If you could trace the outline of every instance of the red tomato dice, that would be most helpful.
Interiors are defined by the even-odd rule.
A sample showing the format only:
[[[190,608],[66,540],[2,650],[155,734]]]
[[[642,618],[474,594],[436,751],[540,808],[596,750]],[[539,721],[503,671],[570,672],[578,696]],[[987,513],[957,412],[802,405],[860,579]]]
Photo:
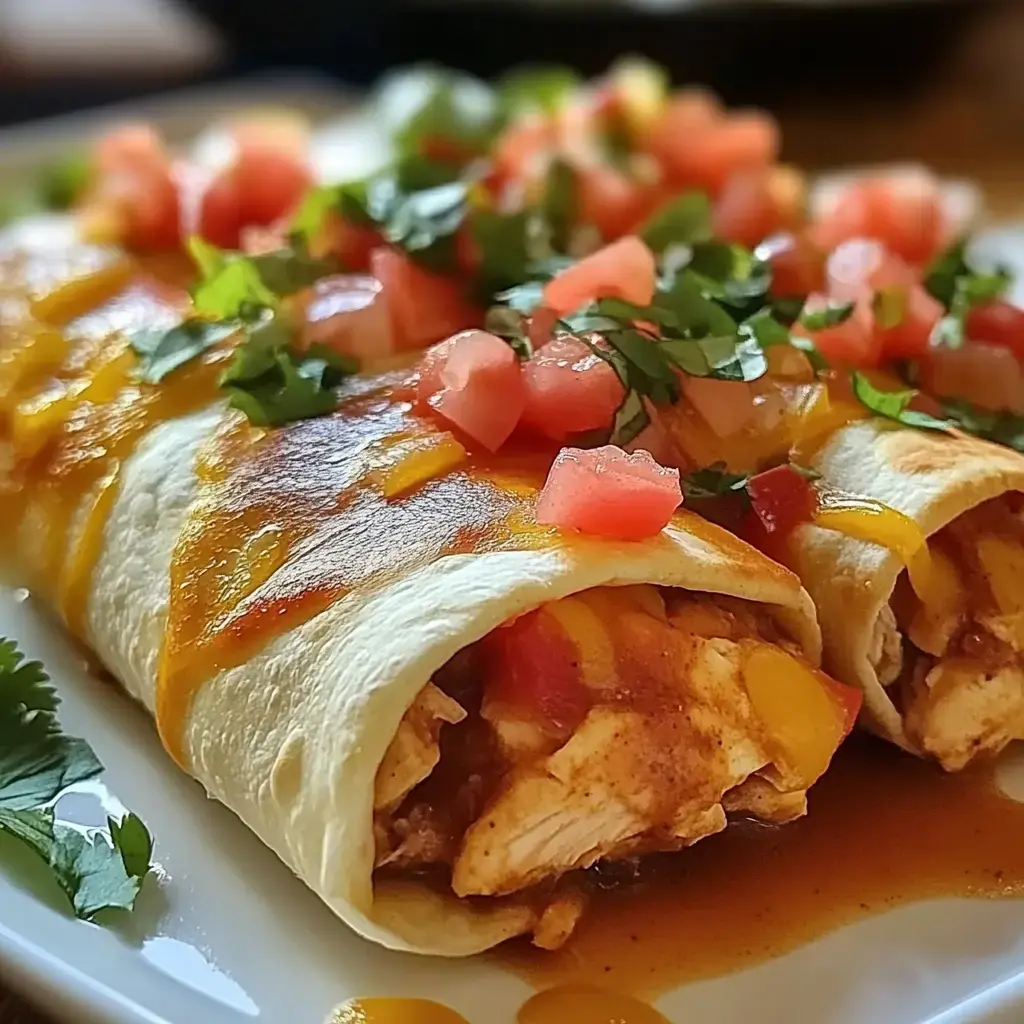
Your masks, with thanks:
[[[421,268],[397,249],[385,246],[374,249],[370,255],[370,271],[381,283],[391,317],[392,335],[395,349],[418,349],[474,326],[481,321],[480,312],[467,302],[462,293],[460,283]]]
[[[575,311],[602,297],[617,297],[640,306],[649,305],[654,295],[656,279],[656,266],[653,254],[643,241],[634,236],[627,236],[608,245],[561,272],[546,284],[543,291],[544,305],[562,316]]]
[[[613,240],[631,231],[644,216],[648,206],[643,187],[618,169],[602,162],[591,166],[582,167],[577,170],[578,192],[577,197],[579,222],[595,226],[604,240]]]
[[[320,343],[325,344],[345,354],[366,360],[382,357],[392,351],[390,315],[382,295],[382,285],[376,278],[364,275],[334,275],[317,281],[311,290],[305,306],[306,321],[302,334],[305,344]]]
[[[875,331],[870,297],[864,296],[857,300],[852,314],[843,322],[831,327],[813,331],[798,323],[793,326],[794,333],[811,339],[827,361],[841,365],[864,368],[877,366],[881,358],[881,339]],[[805,307],[806,313],[824,309],[829,305],[829,299],[818,292],[808,297]]]
[[[789,465],[784,465],[758,474],[749,480],[747,488],[753,510],[768,534],[788,535],[795,527],[812,519],[816,509],[815,493],[808,480]]]
[[[1024,413],[1024,368],[1013,353],[1005,347],[981,342],[971,342],[958,349],[936,348],[929,350],[919,364],[921,388],[927,393],[945,398],[962,399],[984,410]]]
[[[727,181],[714,206],[713,217],[714,234],[749,247],[753,247],[774,233],[797,227],[802,220],[806,193],[804,176],[794,169],[783,165],[736,172]]]
[[[932,331],[944,314],[944,307],[919,284],[908,288],[899,289],[898,293],[904,306],[900,320],[892,327],[885,327],[876,320],[876,332],[884,359],[917,358],[928,350]]]
[[[1004,300],[996,300],[977,305],[970,310],[966,319],[966,335],[970,340],[989,343],[1007,348],[1019,358],[1024,358],[1024,310]]]
[[[251,145],[241,148],[235,165],[224,173],[233,177],[237,189],[242,223],[267,225],[295,209],[314,181],[312,171],[303,156],[271,145]]]
[[[385,240],[376,229],[365,225],[354,225],[331,213],[325,217],[320,233],[311,246],[312,251],[318,255],[334,255],[344,269],[351,272],[362,273],[370,270],[370,259],[373,251],[383,246]]]
[[[725,115],[725,111],[718,99],[712,93],[699,88],[680,89],[668,98],[661,112],[649,130],[646,147],[666,168],[672,167],[681,142],[693,131],[721,121]]]
[[[674,146],[662,155],[666,174],[679,184],[702,188],[716,196],[731,176],[739,172],[768,167],[777,159],[780,146],[780,130],[774,119],[762,112],[734,113],[724,119],[695,126],[676,138]]]
[[[592,352],[581,340],[570,337],[558,337],[542,346],[522,368],[526,398],[523,420],[526,425],[551,438],[561,441],[571,435],[609,427],[624,396],[624,389],[615,372],[608,363]]]
[[[618,540],[639,540],[656,535],[665,527],[682,501],[679,470],[662,467],[644,450],[628,454],[614,445],[588,450],[565,448],[557,456],[538,499],[536,516],[539,523]]]
[[[826,248],[831,248],[850,238],[867,237],[879,240],[892,252],[913,265],[922,266],[935,256],[945,241],[946,221],[939,184],[931,175],[916,171],[891,175],[870,175],[853,182],[836,196],[830,208],[815,224],[814,231],[817,240]]]
[[[201,191],[198,203],[198,222],[194,229],[205,239],[223,248],[233,249],[239,246],[243,224],[243,219],[237,180],[232,173],[216,175]]]
[[[783,232],[766,239],[755,251],[756,257],[769,263],[772,273],[771,293],[777,297],[804,297],[813,292],[825,290],[825,276],[826,254],[803,233],[796,234]]]
[[[497,705],[519,715],[534,719],[542,726],[550,725],[557,730],[571,731],[582,721],[590,707],[590,696],[581,676],[579,649],[555,618],[542,609],[524,615],[493,631],[483,642],[485,661],[484,698],[489,706]]]
[[[495,451],[507,440],[518,424],[523,411],[525,398],[521,370],[515,353],[502,339],[483,331],[471,330],[455,336],[445,354],[444,363],[439,372],[440,389],[429,398],[429,405],[437,413],[487,449]]]
[[[871,294],[883,287],[912,286],[917,283],[917,274],[899,257],[887,250],[883,243],[869,238],[854,238],[839,245],[829,256],[826,266],[829,293],[833,299],[843,302],[855,300]]]
[[[417,366],[414,379],[416,404],[422,413],[430,409],[429,400],[443,388],[441,373],[457,335],[456,335],[430,346],[422,356]]]

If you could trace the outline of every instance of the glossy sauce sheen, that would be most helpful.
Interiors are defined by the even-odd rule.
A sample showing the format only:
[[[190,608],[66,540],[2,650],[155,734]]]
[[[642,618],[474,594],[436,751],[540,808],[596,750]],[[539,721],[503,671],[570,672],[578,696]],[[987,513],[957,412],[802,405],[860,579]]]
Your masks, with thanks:
[[[1003,795],[996,786],[991,766],[980,766],[952,776],[872,738],[856,737],[841,748],[828,772],[810,792],[808,816],[779,828],[742,822],[693,846],[684,856],[650,859],[637,884],[598,892],[569,944],[561,951],[546,954],[517,941],[493,955],[539,988],[583,980],[622,992],[652,994],[694,979],[741,969],[786,952],[834,928],[911,901],[942,896],[1006,897],[1024,895],[1024,806]]]

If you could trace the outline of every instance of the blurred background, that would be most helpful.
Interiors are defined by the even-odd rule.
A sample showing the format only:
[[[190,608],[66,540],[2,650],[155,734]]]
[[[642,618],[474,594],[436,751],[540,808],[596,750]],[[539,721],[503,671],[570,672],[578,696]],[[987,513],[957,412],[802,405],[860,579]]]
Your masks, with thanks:
[[[997,207],[1014,206],[1024,161],[1024,0],[372,0],[290,0],[286,4],[257,0],[0,0],[0,125],[182,86],[275,70],[311,69],[351,84],[365,85],[390,66],[415,60],[436,60],[489,76],[527,59],[566,62],[595,73],[624,51],[641,52],[668,65],[677,81],[705,81],[734,103],[768,106],[783,122],[787,158],[814,168],[859,161],[921,158],[946,173],[980,175]]]
[[[641,52],[668,65],[677,81],[702,81],[715,87],[732,103],[765,105],[782,119],[788,159],[816,167],[866,160],[922,158],[946,173],[982,174],[1000,203],[1014,203],[1013,186],[1024,171],[1024,0],[372,0],[291,0],[286,4],[259,0],[0,0],[0,123],[7,124],[186,85],[272,70],[311,69],[352,84],[365,85],[388,67],[414,60],[435,59],[488,77],[524,60],[554,60],[596,73],[623,51]]]

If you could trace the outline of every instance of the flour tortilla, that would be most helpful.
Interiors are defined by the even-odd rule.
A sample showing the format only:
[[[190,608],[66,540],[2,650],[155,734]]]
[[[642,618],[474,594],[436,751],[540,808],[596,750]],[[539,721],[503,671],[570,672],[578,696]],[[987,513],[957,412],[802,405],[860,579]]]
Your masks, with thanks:
[[[574,536],[542,550],[449,555],[367,593],[351,593],[311,620],[275,639],[245,664],[219,673],[201,687],[185,723],[184,752],[189,771],[216,798],[229,807],[357,932],[388,947],[447,956],[469,955],[525,930],[530,912],[505,900],[460,901],[411,882],[373,888],[372,804],[375,773],[404,713],[431,675],[456,653],[509,618],[545,602],[596,586],[649,582],[731,595],[766,604],[816,665],[821,654],[813,606],[795,576],[713,525],[682,512],[660,537],[644,543],[614,543]],[[174,546],[196,492],[195,455],[227,412],[219,405],[152,429],[124,466],[121,489],[106,525],[103,548],[93,576],[87,611],[87,639],[103,663],[130,693],[153,712],[159,657],[169,605],[169,569]]]
[[[977,505],[1012,491],[1024,490],[1024,456],[1004,447],[966,436],[904,428],[881,420],[859,422],[838,431],[811,463],[829,485],[880,501],[914,519],[928,538]],[[793,536],[793,565],[815,603],[823,636],[825,667],[837,680],[861,687],[865,693],[864,718],[869,727],[908,750],[918,752],[904,731],[900,714],[878,678],[869,656],[876,623],[889,601],[904,564],[886,548],[812,526],[802,526]]]

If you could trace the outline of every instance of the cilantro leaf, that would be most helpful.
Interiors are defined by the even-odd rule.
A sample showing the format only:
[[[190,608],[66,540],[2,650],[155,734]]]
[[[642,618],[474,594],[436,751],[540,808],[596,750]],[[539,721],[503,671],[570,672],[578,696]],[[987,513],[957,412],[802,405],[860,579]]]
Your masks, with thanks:
[[[747,382],[759,379],[767,372],[767,361],[761,346],[755,338],[749,337],[738,340],[735,336],[707,336],[702,338],[662,341],[657,345],[669,358],[672,363],[691,376],[712,378],[725,381]]]
[[[642,396],[634,389],[630,389],[615,414],[610,438],[610,442],[621,447],[630,443],[651,423],[649,414],[643,402]]]
[[[221,379],[221,386],[229,393],[229,404],[243,412],[250,421],[259,426],[281,426],[291,422],[326,415],[337,407],[336,389],[345,376],[355,373],[358,367],[355,361],[325,346],[315,344],[300,355],[291,348],[291,326],[278,315],[265,320],[252,330],[244,343],[236,349],[233,359]]]
[[[933,330],[931,340],[932,345],[954,348],[960,348],[965,340],[965,321],[970,309],[979,304],[1002,296],[1012,281],[1012,274],[1003,267],[985,273],[973,267],[967,257],[967,239],[961,239],[938,257],[927,271],[924,284],[927,290],[947,308],[947,315],[941,319]]]
[[[945,411],[955,425],[969,434],[1024,452],[1024,417],[1008,412],[992,412],[978,409],[966,402],[957,400],[944,402]]]
[[[133,814],[118,822],[110,821],[111,843],[98,831],[89,835],[56,821],[49,805],[67,786],[94,777],[103,767],[85,741],[63,735],[55,716],[59,701],[40,663],[27,661],[12,640],[2,639],[0,643],[0,831],[31,850],[45,865],[70,902],[77,917],[89,920],[101,911],[114,908],[131,909],[143,881],[151,869],[152,840],[144,824]]]
[[[684,245],[688,246],[709,240],[711,236],[711,206],[708,196],[703,192],[691,191],[671,200],[656,211],[640,229],[639,234],[649,248],[657,254],[661,254],[671,246]]]
[[[810,331],[819,331],[836,326],[848,320],[853,313],[855,306],[854,302],[840,303],[829,302],[824,308],[809,311],[805,310],[799,316],[799,324]]]
[[[504,115],[509,119],[531,113],[552,114],[557,113],[571,96],[582,84],[582,78],[576,71],[568,67],[556,65],[539,65],[522,67],[503,76],[497,86],[497,99]]]
[[[129,335],[129,343],[140,359],[137,375],[141,380],[151,383],[158,383],[170,373],[233,334],[239,329],[239,325],[231,321],[215,322],[203,320],[191,320],[167,329],[144,327]]]
[[[565,252],[569,247],[572,231],[578,212],[578,197],[579,187],[577,173],[570,163],[557,157],[551,163],[548,169],[544,193],[540,209],[541,216],[550,233],[550,243],[556,251]]]
[[[88,153],[74,153],[43,168],[39,177],[38,187],[44,208],[57,211],[69,209],[84,192],[89,185],[93,175],[93,163]]]
[[[724,462],[719,462],[684,475],[681,479],[685,501],[704,500],[734,494],[747,496],[746,486],[750,478],[749,475],[729,472]]]
[[[862,373],[855,371],[852,375],[852,386],[855,397],[867,408],[875,414],[902,424],[920,429],[948,432],[953,423],[909,408],[911,402],[919,393],[916,389],[911,389],[889,392],[876,388]]]
[[[489,309],[485,318],[485,330],[507,342],[520,360],[527,360],[533,356],[533,348],[526,329],[525,319],[523,315],[508,307],[494,306]]]
[[[225,252],[196,235],[188,239],[189,250],[202,276],[192,290],[193,302],[197,313],[215,320],[253,319],[260,310],[277,308],[280,298],[292,294],[310,286],[334,269],[329,262],[310,257],[303,246],[253,256]]]
[[[499,293],[504,295],[521,287],[529,272],[528,229],[529,214],[525,212],[510,214],[502,214],[492,210],[483,209],[474,212],[469,222],[471,234],[479,254],[480,262],[477,274],[477,285],[480,296],[486,303]],[[539,301],[539,283],[537,301],[531,304],[531,310]]]
[[[383,232],[388,241],[398,246],[430,268],[443,271],[451,268],[455,262],[454,236],[465,220],[467,212],[468,183],[453,181],[396,197],[382,224]]]
[[[101,764],[84,741],[67,737],[61,733],[55,714],[59,701],[40,662],[26,661],[13,640],[0,639],[0,809],[22,810],[40,806],[49,802],[70,785],[94,777],[102,770]]]

